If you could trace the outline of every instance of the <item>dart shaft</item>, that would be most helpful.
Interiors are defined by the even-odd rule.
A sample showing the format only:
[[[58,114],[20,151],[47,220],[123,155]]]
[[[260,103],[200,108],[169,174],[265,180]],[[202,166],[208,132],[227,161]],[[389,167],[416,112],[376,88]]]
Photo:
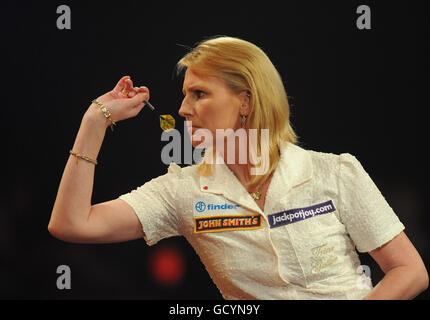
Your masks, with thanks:
[[[155,111],[155,107],[147,100],[145,99],[143,102],[150,107],[152,111]]]

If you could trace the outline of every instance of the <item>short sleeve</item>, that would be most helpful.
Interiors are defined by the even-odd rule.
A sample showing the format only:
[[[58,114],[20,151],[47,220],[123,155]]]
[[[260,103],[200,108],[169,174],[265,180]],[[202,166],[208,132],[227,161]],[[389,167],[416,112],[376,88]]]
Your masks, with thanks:
[[[178,187],[181,168],[173,162],[168,169],[168,173],[153,179],[129,193],[122,195],[118,198],[129,204],[134,210],[142,226],[146,242],[150,246],[165,238],[180,235],[180,231],[176,209],[176,192]]]
[[[368,252],[380,247],[391,240],[405,228],[374,183],[367,173],[356,158],[349,154],[340,154],[339,177],[340,217],[356,247],[359,252]]]

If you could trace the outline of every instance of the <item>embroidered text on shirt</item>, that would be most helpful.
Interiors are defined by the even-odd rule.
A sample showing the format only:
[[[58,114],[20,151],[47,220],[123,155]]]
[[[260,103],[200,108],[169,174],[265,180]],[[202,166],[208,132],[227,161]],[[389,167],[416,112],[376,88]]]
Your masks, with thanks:
[[[312,255],[311,259],[312,261],[311,268],[311,272],[314,273],[320,273],[322,269],[323,269],[331,265],[337,260],[337,256],[333,256],[333,255],[329,253],[333,253],[334,247],[327,247],[327,243],[324,244],[311,249]]]

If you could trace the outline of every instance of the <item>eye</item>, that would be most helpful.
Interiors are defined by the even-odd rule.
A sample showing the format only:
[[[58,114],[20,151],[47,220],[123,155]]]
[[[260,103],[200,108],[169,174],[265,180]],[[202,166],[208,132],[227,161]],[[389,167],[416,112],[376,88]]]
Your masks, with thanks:
[[[203,97],[206,93],[200,90],[196,90],[193,92],[196,99],[199,99]]]

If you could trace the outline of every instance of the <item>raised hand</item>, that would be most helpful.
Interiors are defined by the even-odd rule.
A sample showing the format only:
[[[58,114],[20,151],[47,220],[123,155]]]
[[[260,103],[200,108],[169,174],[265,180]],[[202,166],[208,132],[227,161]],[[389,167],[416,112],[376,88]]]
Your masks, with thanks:
[[[145,105],[144,100],[149,100],[149,90],[146,86],[134,87],[130,76],[124,76],[119,80],[114,89],[97,98],[97,101],[103,104],[109,111],[114,122],[120,121],[129,118],[135,117]],[[93,109],[99,108],[97,105],[93,104],[89,107]],[[105,123],[109,126],[109,121]],[[100,112],[102,111],[98,110],[96,111]]]

